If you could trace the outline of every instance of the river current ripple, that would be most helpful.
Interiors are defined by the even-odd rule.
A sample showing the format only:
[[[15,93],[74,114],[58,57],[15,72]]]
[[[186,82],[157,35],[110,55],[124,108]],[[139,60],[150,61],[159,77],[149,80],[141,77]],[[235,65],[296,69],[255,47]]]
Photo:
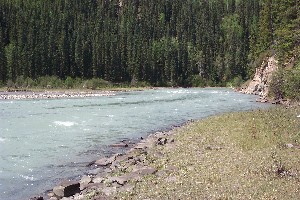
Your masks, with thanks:
[[[218,88],[199,89],[195,88],[191,89],[175,88],[177,89],[162,89],[119,93],[113,96],[92,97],[88,98],[24,100],[0,100],[0,200],[6,200],[27,199],[31,196],[37,195],[46,190],[50,189],[63,178],[70,177],[78,177],[86,171],[85,163],[98,158],[109,153],[106,147],[125,138],[134,139],[147,136],[151,132],[168,129],[173,125],[178,125],[192,119],[199,119],[226,112],[242,111],[263,108],[269,105],[254,102],[256,96],[240,94],[228,89]]]

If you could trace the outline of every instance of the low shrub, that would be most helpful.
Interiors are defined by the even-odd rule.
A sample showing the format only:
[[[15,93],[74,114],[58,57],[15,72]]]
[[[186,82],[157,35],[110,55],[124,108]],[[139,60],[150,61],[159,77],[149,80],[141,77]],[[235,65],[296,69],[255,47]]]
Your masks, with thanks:
[[[283,99],[285,98],[293,100],[298,101],[300,100],[300,69],[298,68],[293,68],[295,69],[285,70],[281,70],[276,73],[273,77],[270,86],[270,96],[275,98],[276,99]]]
[[[46,76],[42,77],[39,77],[37,80],[37,87],[46,88],[50,89],[51,88],[63,88],[64,84],[64,81],[63,81],[56,76]]]
[[[101,88],[112,87],[112,84],[108,81],[106,81],[102,79],[96,78],[91,79],[86,81],[85,82],[83,86],[83,88],[91,89],[94,90],[98,88]]]
[[[74,86],[75,80],[68,76],[64,82],[65,87],[68,89],[75,87]]]
[[[191,80],[191,83],[193,87],[203,87],[207,86],[206,80],[204,79],[199,75],[194,75]]]

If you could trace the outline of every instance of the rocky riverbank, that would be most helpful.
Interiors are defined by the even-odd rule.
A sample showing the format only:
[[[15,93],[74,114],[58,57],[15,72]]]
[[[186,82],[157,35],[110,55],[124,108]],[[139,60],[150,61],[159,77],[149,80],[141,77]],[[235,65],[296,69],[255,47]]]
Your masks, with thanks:
[[[104,157],[92,162],[87,166],[91,169],[78,181],[72,181],[72,180],[61,182],[49,192],[43,197],[34,197],[30,200],[44,200],[42,199],[58,200],[62,199],[67,200],[83,200],[91,198],[92,199],[108,199],[119,192],[130,192],[134,188],[134,184],[146,176],[153,175],[159,175],[169,171],[176,170],[176,167],[171,167],[167,169],[161,170],[151,167],[150,164],[155,158],[153,157],[161,157],[164,155],[160,152],[155,150],[157,146],[168,148],[174,145],[175,141],[173,137],[173,132],[177,129],[176,128],[165,132],[158,132],[151,134],[145,139],[141,138],[141,141],[137,143],[132,143],[129,141],[125,140],[115,144],[110,145],[111,148],[126,148],[130,150],[123,154],[115,154],[109,157]],[[151,158],[149,156],[151,152]]]
[[[26,91],[0,91],[0,100],[10,100],[31,99],[47,99],[68,98],[82,98],[89,97],[108,96],[115,95],[115,91],[44,91],[40,92]]]
[[[299,139],[300,111],[299,107],[288,108],[280,106],[267,110],[260,110],[252,112],[229,113],[218,116],[213,116],[206,119],[187,124],[179,128],[175,128],[167,132],[157,132],[135,144],[124,141],[113,145],[116,148],[130,148],[125,154],[117,154],[91,162],[89,171],[78,181],[69,181],[59,184],[50,191],[47,197],[38,197],[34,199],[69,200],[129,199],[246,199],[290,199],[299,199],[299,162],[300,150]]]

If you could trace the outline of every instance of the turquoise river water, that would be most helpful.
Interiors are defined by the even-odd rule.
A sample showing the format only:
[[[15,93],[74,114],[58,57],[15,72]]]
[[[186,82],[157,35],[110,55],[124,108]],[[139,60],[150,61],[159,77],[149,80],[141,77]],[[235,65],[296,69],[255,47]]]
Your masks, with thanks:
[[[213,88],[203,89],[188,89],[179,88],[175,89],[164,89],[117,93],[115,96],[108,96],[88,98],[40,100],[0,100],[0,200],[10,200],[27,199],[51,188],[63,178],[77,177],[87,171],[86,163],[107,154],[106,150],[107,145],[117,142],[125,138],[134,139],[144,137],[153,132],[167,129],[174,125],[178,125],[191,119],[199,119],[220,113],[264,108],[268,105],[255,102],[256,96],[240,94],[228,89]]]

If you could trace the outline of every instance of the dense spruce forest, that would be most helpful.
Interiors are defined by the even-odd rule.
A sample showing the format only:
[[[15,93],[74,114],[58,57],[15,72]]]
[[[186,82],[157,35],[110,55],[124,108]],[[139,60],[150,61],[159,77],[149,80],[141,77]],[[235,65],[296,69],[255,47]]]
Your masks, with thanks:
[[[292,59],[296,64],[299,56],[300,33],[299,0],[156,0],[7,0],[0,0],[0,81],[2,85],[17,82],[33,83],[44,77],[55,77],[60,80],[86,80],[96,78],[115,83],[135,83],[139,82],[155,86],[193,86],[218,85],[222,86],[229,82],[238,83],[251,77],[256,67],[260,65],[259,61],[267,54],[276,54],[284,67],[285,62]]]

